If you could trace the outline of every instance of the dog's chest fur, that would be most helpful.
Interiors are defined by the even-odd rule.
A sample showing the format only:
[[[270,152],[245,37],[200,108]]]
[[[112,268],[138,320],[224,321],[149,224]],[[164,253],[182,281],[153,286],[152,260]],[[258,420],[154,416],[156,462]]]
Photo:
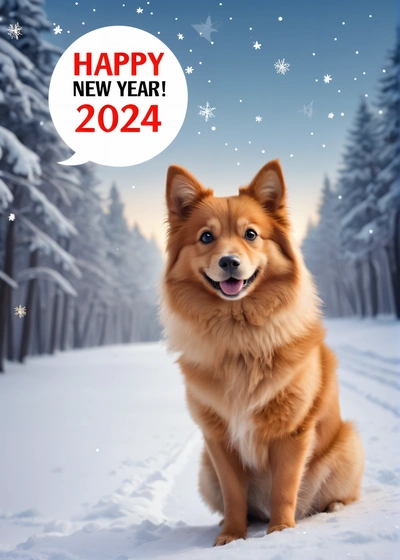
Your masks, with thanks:
[[[274,363],[275,350],[289,344],[298,336],[305,332],[308,326],[317,316],[317,310],[313,303],[313,290],[306,281],[295,305],[287,312],[276,314],[262,329],[234,322],[221,321],[214,323],[208,332],[199,332],[194,325],[164,307],[163,320],[166,330],[169,349],[180,353],[179,361],[189,393],[202,408],[216,414],[224,423],[227,440],[236,449],[245,465],[256,469],[266,465],[268,458],[268,447],[265,443],[265,434],[277,434],[282,430],[289,429],[294,418],[302,410],[295,410],[290,406],[299,406],[298,400],[287,398],[285,402],[274,402],[275,397],[287,387],[295,372],[285,369],[277,370]],[[205,432],[207,423],[189,402],[190,409],[195,420]],[[305,376],[310,378],[318,360],[315,355],[310,358]],[[304,403],[305,408],[310,403]]]

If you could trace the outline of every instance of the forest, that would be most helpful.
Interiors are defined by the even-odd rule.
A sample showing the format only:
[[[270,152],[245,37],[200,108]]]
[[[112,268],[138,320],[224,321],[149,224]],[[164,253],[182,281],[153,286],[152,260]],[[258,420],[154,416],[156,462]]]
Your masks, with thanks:
[[[102,198],[96,187],[98,181],[92,164],[70,167],[57,164],[71,155],[52,124],[47,101],[50,78],[55,65],[62,52],[39,35],[52,27],[45,14],[42,1],[0,0],[0,13],[2,24],[0,32],[0,371],[4,371],[4,359],[24,361],[26,356],[121,342],[160,340],[161,333],[157,315],[157,283],[162,267],[162,257],[155,241],[146,239],[137,227],[130,229],[126,222],[117,186],[112,184],[108,200]],[[6,28],[17,19],[24,31],[18,40],[10,40]]]
[[[99,193],[94,165],[88,164],[72,167],[57,164],[72,155],[58,135],[51,121],[47,100],[50,78],[61,51],[40,36],[52,27],[45,14],[42,0],[0,0],[0,179],[0,372],[4,371],[5,360],[24,362],[26,356],[51,353],[61,350],[126,342],[160,340],[161,334],[157,313],[157,284],[162,268],[162,256],[154,240],[147,240],[137,227],[128,227],[117,186],[112,184],[107,200]],[[396,45],[390,53],[377,89],[376,100],[371,104],[361,100],[344,147],[337,181],[324,180],[317,220],[310,222],[302,247],[306,262],[316,281],[326,314],[332,317],[371,317],[381,315],[400,316],[400,34],[398,30]],[[24,34],[17,40],[10,40],[6,28],[18,19]]]
[[[324,181],[316,224],[310,221],[302,247],[306,262],[316,281],[326,315],[333,317],[375,317],[381,315],[389,315],[400,318],[400,29],[398,29],[396,45],[388,57],[382,77],[378,83],[376,100],[370,107],[364,98],[360,102],[344,147],[336,184],[332,185],[327,176]]]

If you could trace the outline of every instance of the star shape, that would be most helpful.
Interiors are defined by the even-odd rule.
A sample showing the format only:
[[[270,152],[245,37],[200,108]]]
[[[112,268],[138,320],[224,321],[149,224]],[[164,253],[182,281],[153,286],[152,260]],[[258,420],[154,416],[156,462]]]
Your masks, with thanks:
[[[57,25],[53,30],[55,35],[60,34],[61,34],[63,30],[62,29],[60,26],[61,25]]]
[[[15,219],[15,214],[11,213],[10,212],[8,219],[10,221],[14,221]]]
[[[143,13],[143,8],[140,7],[135,11],[139,14]]]
[[[185,71],[188,75],[189,74],[193,73],[193,67],[189,66],[187,67],[186,67]]]
[[[177,34],[178,40],[182,40],[184,39],[184,35],[181,33],[179,33]]]
[[[255,118],[256,122],[261,122],[262,121],[262,117],[260,116],[256,116]]]
[[[259,50],[261,48],[262,44],[258,43],[258,41],[256,41],[255,43],[254,41],[253,47],[255,50]]]
[[[331,112],[328,114],[328,118],[331,119],[335,118],[334,117],[334,113],[332,112]]]
[[[192,27],[198,32],[200,36],[211,42],[211,33],[213,32],[217,32],[217,29],[212,28],[213,24],[210,16],[208,16],[206,22],[207,23],[196,24],[192,24]]]
[[[328,75],[324,75],[324,82],[328,84],[329,84],[332,79],[332,77],[331,76],[327,74]]]

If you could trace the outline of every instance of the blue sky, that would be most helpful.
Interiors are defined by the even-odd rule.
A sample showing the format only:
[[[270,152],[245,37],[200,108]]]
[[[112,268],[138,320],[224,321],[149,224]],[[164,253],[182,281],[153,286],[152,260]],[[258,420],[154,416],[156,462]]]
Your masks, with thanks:
[[[374,102],[377,82],[385,68],[387,51],[394,46],[397,3],[393,0],[289,0],[203,1],[151,0],[99,1],[47,0],[45,7],[49,20],[64,29],[60,35],[50,33],[46,38],[64,49],[80,36],[97,28],[109,25],[127,25],[144,29],[161,39],[175,54],[183,68],[191,66],[194,73],[186,75],[189,94],[187,115],[180,133],[167,149],[152,160],[136,166],[119,168],[96,165],[101,190],[107,193],[112,181],[118,183],[125,205],[125,213],[130,223],[137,222],[146,236],[155,235],[159,245],[163,245],[164,194],[166,169],[173,163],[185,166],[205,185],[213,188],[218,196],[235,195],[239,186],[246,184],[267,161],[279,157],[285,174],[295,234],[300,239],[304,234],[308,218],[315,217],[321,186],[325,172],[334,182],[349,128],[360,100],[367,95],[370,102]],[[212,44],[199,34],[191,25],[206,23],[208,15],[217,31],[211,34]],[[213,108],[214,117],[206,121],[197,113],[208,101]],[[284,76],[276,72],[273,63],[282,58],[291,66]],[[312,102],[313,107],[312,119],[301,111]],[[332,81],[324,83],[324,75],[331,75]],[[262,45],[260,49],[253,48],[256,41]],[[262,116],[262,122],[256,122],[256,116]],[[178,39],[178,33],[185,35],[183,40]],[[135,11],[140,7],[144,10],[139,14]]]

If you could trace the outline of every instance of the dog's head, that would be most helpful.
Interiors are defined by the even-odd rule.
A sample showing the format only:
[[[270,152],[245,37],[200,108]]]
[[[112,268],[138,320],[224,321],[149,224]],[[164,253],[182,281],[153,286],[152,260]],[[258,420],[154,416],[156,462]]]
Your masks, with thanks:
[[[205,189],[186,169],[174,165],[169,168],[167,178],[168,237],[167,246],[168,260],[165,280],[180,284],[181,289],[196,295],[196,300],[208,303],[212,297],[215,305],[220,300],[233,301],[248,298],[260,298],[260,291],[264,300],[281,292],[282,282],[294,282],[296,277],[296,257],[290,242],[289,232],[290,228],[286,204],[286,189],[279,161],[274,160],[264,166],[247,187],[240,188],[237,196],[217,198],[211,189]]]

